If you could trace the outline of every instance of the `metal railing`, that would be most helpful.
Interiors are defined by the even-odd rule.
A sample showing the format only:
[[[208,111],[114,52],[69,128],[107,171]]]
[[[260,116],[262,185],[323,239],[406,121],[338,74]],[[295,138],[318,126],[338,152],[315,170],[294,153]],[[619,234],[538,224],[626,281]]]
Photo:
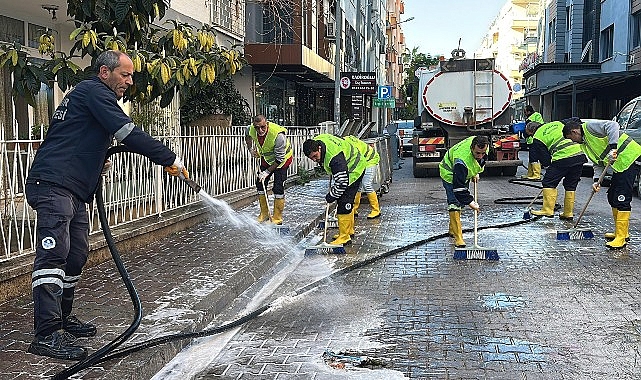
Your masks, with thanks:
[[[178,179],[164,174],[162,167],[153,164],[147,158],[137,154],[124,153],[112,156],[112,168],[103,181],[102,190],[110,226],[114,227],[183,207],[200,201],[197,195]],[[246,149],[244,139],[245,127],[217,128],[201,128],[196,133],[177,136],[155,136],[181,155],[193,179],[208,193],[215,197],[254,188],[258,163]],[[27,205],[24,195],[24,186],[27,175],[41,140],[0,140],[0,199],[2,203],[0,211],[0,263],[34,252],[36,213]],[[288,127],[288,137],[294,149],[294,161],[288,171],[288,176],[296,175],[299,169],[312,170],[315,164],[302,154],[302,145],[305,140],[325,131],[322,126],[306,127]],[[90,234],[101,233],[96,206],[93,202],[88,207],[90,218]]]

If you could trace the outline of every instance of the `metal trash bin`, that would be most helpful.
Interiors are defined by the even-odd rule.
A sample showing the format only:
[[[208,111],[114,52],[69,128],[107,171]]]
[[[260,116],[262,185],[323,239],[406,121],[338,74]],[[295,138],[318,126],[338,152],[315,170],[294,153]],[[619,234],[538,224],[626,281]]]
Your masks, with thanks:
[[[377,193],[381,195],[389,192],[389,186],[392,181],[392,158],[390,152],[390,141],[389,137],[377,137],[375,138],[363,139],[363,141],[374,147],[375,151],[380,155],[380,160],[376,170],[372,185]]]

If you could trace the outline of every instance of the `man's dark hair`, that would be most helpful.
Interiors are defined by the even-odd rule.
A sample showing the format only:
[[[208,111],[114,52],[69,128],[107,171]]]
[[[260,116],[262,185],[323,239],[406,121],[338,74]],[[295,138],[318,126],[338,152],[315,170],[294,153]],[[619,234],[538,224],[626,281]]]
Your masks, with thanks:
[[[311,153],[317,151],[320,146],[320,142],[316,140],[311,139],[307,139],[303,144],[303,152],[305,156],[309,157]]]
[[[533,106],[528,104],[528,105],[525,106],[525,112],[531,114],[535,112]]]
[[[264,120],[266,121],[266,117],[264,115],[260,114],[254,116],[253,121],[254,124],[258,123]]]
[[[525,129],[527,135],[534,135],[534,134],[542,124],[538,122],[532,121],[531,121],[527,123]]]
[[[477,147],[483,149],[485,149],[489,144],[489,140],[487,136],[475,136],[472,141],[471,148]]]
[[[561,121],[564,125],[562,133],[564,137],[570,134],[572,130],[576,129],[580,129],[583,123],[581,119],[577,117],[572,117],[570,118],[564,119]]]

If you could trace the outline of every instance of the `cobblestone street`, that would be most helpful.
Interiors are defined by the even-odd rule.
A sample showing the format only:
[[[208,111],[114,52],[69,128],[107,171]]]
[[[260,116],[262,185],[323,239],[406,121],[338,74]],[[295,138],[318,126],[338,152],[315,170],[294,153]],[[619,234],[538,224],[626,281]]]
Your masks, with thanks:
[[[594,197],[580,226],[594,229],[595,240],[556,241],[556,230],[571,228],[573,223],[547,218],[504,228],[490,228],[479,231],[479,245],[498,250],[500,261],[454,261],[452,244],[447,237],[387,256],[386,252],[448,231],[444,194],[439,178],[413,179],[409,157],[381,201],[383,217],[369,222],[365,217],[369,205],[363,205],[353,246],[347,247],[347,255],[303,255],[309,236],[298,247],[242,225],[234,226],[213,212],[211,221],[160,241],[125,258],[143,302],[144,322],[132,340],[138,342],[175,332],[198,331],[227,323],[262,305],[272,305],[265,313],[226,333],[198,339],[172,360],[187,341],[150,348],[79,373],[82,379],[396,379],[637,379],[641,374],[637,361],[641,336],[640,298],[637,270],[639,263],[639,199],[634,198],[630,247],[615,252],[604,247],[602,234],[613,227],[604,191]],[[96,350],[128,327],[131,307],[112,262],[87,269],[78,291],[77,314],[98,324],[99,337],[79,340]],[[31,337],[32,303],[28,295],[0,305],[2,341],[0,368],[3,378],[33,379],[50,377],[69,364],[25,353]],[[534,197],[539,190],[507,182],[505,177],[484,177],[479,184],[480,226],[497,225],[522,220],[524,205],[493,203],[497,198]],[[326,179],[288,189],[285,221],[297,232],[321,217]],[[590,179],[584,179],[578,187],[575,217],[579,213],[590,191]],[[294,297],[291,293],[368,258],[374,262],[332,276]],[[474,225],[471,211],[461,214],[464,230]],[[257,204],[241,210],[241,215],[253,217]],[[473,243],[472,233],[464,234],[468,245]]]

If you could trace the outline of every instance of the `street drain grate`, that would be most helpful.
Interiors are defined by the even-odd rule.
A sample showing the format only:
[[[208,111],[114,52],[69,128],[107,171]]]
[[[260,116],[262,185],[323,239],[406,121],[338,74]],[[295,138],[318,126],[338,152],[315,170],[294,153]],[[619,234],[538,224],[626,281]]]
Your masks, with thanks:
[[[366,368],[370,369],[385,368],[390,366],[391,362],[389,359],[379,358],[364,355],[354,350],[346,350],[335,352],[331,350],[325,350],[322,356],[327,365],[333,368],[340,369],[345,369],[351,367]]]

